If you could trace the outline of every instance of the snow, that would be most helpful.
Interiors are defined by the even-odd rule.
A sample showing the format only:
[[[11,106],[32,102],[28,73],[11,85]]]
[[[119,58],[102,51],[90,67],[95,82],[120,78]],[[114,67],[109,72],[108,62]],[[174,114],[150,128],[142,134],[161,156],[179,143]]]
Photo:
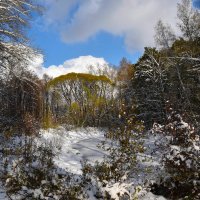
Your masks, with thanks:
[[[145,150],[144,153],[139,153],[137,157],[138,161],[138,169],[139,169],[135,174],[136,178],[134,180],[136,183],[141,185],[145,183],[151,184],[150,183],[152,182],[159,181],[159,178],[165,174],[165,172],[161,164],[161,161],[164,150],[160,148],[161,144],[167,145],[167,139],[158,134],[154,134],[150,131],[144,138],[144,143],[143,145]]]
[[[122,184],[120,183],[115,183],[115,184],[110,187],[111,186],[107,186],[105,189],[105,191],[109,193],[112,199],[118,200],[120,199],[119,196],[121,196],[125,194],[130,195],[128,191],[127,189],[126,191],[127,184],[123,183]]]
[[[65,170],[74,174],[81,175],[82,171],[81,172],[82,167],[81,162],[86,161],[93,164],[97,161],[103,161],[104,156],[108,153],[97,147],[101,141],[105,140],[104,135],[104,131],[97,128],[79,128],[72,130],[67,131],[64,127],[59,127],[58,129],[54,129],[42,130],[41,133],[42,139],[46,142],[50,142],[57,146],[55,150],[60,151],[58,155],[54,159],[55,164],[60,168]]]
[[[98,148],[98,144],[105,140],[104,134],[105,130],[90,127],[86,128],[78,128],[70,130],[66,130],[64,127],[60,127],[56,129],[43,130],[40,132],[41,136],[41,141],[51,143],[55,146],[57,146],[54,151],[58,151],[58,155],[53,159],[58,168],[71,173],[75,175],[82,175],[82,170],[81,172],[82,167],[81,163],[87,160],[90,164],[94,164],[97,161],[101,162],[108,153],[102,149]],[[101,187],[102,192],[106,192],[114,199],[119,199],[119,194],[128,196],[134,193],[134,187],[138,185],[143,185],[146,180],[149,184],[151,181],[155,182],[156,178],[160,176],[163,172],[160,164],[160,160],[163,152],[159,149],[157,149],[157,143],[162,142],[167,142],[157,135],[153,135],[149,134],[144,140],[145,152],[142,154],[138,154],[138,166],[139,170],[132,174],[132,178],[127,182],[125,181],[126,179],[122,182],[118,182],[114,184],[106,184],[106,187]],[[138,193],[138,198],[144,200],[155,199],[159,200],[163,200],[166,198],[156,196],[144,188]],[[95,199],[94,195],[97,191],[87,191],[90,200]],[[145,168],[151,168],[151,173],[145,173]]]
[[[153,194],[150,192],[147,193],[147,194],[142,197],[139,198],[139,200],[165,200],[167,199],[161,196],[157,196]]]
[[[189,127],[188,123],[185,122],[181,120],[181,122],[179,124],[178,128],[181,129],[185,129]]]
[[[7,196],[3,187],[0,182],[0,200],[7,200]]]
[[[68,126],[64,127],[59,127],[54,129],[42,130],[40,132],[40,137],[36,138],[38,145],[45,143],[50,143],[55,153],[54,162],[57,167],[57,173],[60,174],[66,175],[66,171],[76,178],[81,177],[82,173],[82,163],[86,161],[91,164],[94,165],[96,161],[101,162],[109,153],[105,150],[98,147],[103,141],[107,145],[111,145],[112,141],[108,140],[104,137],[106,130],[92,127],[82,128],[73,128]],[[91,189],[86,187],[86,193],[90,196],[86,199],[93,200],[97,200],[96,194],[98,193],[98,188],[100,188],[99,192],[104,194],[107,193],[114,199],[126,199],[130,196],[138,197],[139,200],[164,200],[165,198],[153,195],[148,189],[150,183],[156,182],[156,180],[163,172],[160,162],[161,157],[163,152],[157,146],[158,143],[165,143],[166,141],[158,135],[152,134],[146,134],[144,140],[145,152],[138,154],[138,165],[136,171],[131,172],[131,176],[127,179],[126,175],[118,182],[106,182],[103,187],[102,183],[94,179],[91,183]],[[0,200],[7,200],[4,188],[0,184]],[[33,193],[36,198],[42,194],[40,188],[33,190],[26,189],[30,192]],[[17,136],[10,142],[15,145],[21,142],[23,142],[22,139]],[[149,173],[144,170],[147,168],[151,170]],[[45,184],[45,180],[41,180],[41,184]],[[31,164],[37,166],[36,162]],[[13,162],[14,167],[17,163]],[[26,190],[25,185],[23,190]]]

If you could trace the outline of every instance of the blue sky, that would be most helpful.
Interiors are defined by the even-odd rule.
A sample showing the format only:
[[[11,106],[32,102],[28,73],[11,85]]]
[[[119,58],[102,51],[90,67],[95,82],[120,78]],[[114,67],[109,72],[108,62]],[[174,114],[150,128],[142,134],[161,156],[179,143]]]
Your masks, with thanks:
[[[181,1],[177,0],[147,0],[122,0],[118,0],[118,5],[115,0],[102,0],[99,1],[95,0],[42,0],[48,8],[42,17],[35,17],[29,34],[32,40],[33,45],[41,49],[44,55],[44,66],[48,67],[52,65],[61,65],[67,60],[81,56],[91,55],[95,57],[102,57],[111,64],[118,65],[123,56],[125,57],[133,63],[135,63],[141,54],[144,46],[150,46],[154,45],[153,41],[154,27],[158,19],[161,19],[170,24],[176,28],[175,22],[176,12],[176,4]],[[197,0],[193,3],[198,7],[200,3],[200,0]]]
[[[200,10],[200,0],[194,0],[193,2],[195,7],[199,8]]]
[[[57,65],[61,64],[66,60],[74,58],[81,56],[91,55],[95,57],[102,57],[108,62],[113,65],[118,65],[123,56],[124,57],[133,62],[136,62],[139,57],[141,53],[138,51],[132,53],[127,51],[124,42],[123,37],[115,36],[111,34],[103,32],[99,33],[88,40],[84,42],[67,44],[61,40],[59,33],[55,30],[51,28],[45,30],[40,28],[39,26],[35,26],[30,30],[29,34],[31,38],[33,45],[38,48],[41,49],[45,59],[44,64],[46,67],[52,65]]]

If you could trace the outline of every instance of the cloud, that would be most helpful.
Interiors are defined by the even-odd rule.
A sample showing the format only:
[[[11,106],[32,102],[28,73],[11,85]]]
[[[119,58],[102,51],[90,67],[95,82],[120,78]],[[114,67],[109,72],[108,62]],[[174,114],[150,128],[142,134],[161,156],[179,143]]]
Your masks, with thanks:
[[[118,36],[124,37],[124,41],[128,50],[139,50],[146,46],[153,45],[154,26],[159,19],[170,24],[175,28],[176,26],[176,7],[179,0],[108,0],[57,0],[59,1],[51,0],[44,0],[48,4],[48,8],[45,19],[46,19],[48,23],[52,25],[59,24],[59,28],[63,41],[67,43],[84,42],[99,32],[102,31]]]
[[[47,25],[53,25],[51,24],[58,25],[64,24],[64,21],[68,18],[69,20],[70,16],[69,18],[70,13],[74,6],[76,6],[79,0],[44,0],[40,0],[45,7],[46,9],[44,13],[45,23],[46,21]]]
[[[42,78],[43,75],[46,74],[49,76],[54,78],[59,76],[65,74],[72,72],[81,73],[96,73],[98,74],[100,70],[107,69],[105,70],[110,70],[108,66],[108,63],[103,59],[105,58],[98,58],[88,55],[90,56],[80,56],[80,57],[68,60],[66,60],[63,64],[59,65],[58,66],[54,65],[47,67],[47,68],[43,66],[43,62],[44,60],[42,55],[37,55],[30,64],[30,70],[37,74],[39,78]]]

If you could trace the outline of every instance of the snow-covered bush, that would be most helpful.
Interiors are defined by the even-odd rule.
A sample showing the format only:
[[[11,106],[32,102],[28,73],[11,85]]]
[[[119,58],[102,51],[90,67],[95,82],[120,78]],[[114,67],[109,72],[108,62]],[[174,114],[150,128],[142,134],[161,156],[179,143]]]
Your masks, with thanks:
[[[175,112],[170,108],[170,113],[167,122],[165,126],[157,126],[157,132],[163,133],[166,137],[170,138],[169,143],[166,147],[166,152],[163,156],[163,162],[166,172],[168,172],[169,176],[165,177],[164,182],[164,186],[169,190],[169,194],[168,194],[170,198],[180,198],[189,197],[193,199],[197,199],[200,198],[200,189],[199,191],[200,183],[200,141],[197,129],[190,123],[186,123],[181,115]]]
[[[101,162],[97,162],[94,166],[87,163],[83,163],[83,180],[86,184],[91,186],[95,191],[95,193],[98,198],[109,199],[131,199],[131,195],[135,193],[134,185],[126,182],[137,168],[137,162],[138,164],[137,155],[139,153],[143,153],[143,143],[142,139],[143,135],[142,133],[143,127],[142,123],[138,121],[134,116],[128,114],[125,110],[125,106],[122,104],[121,111],[119,116],[122,122],[117,128],[111,128],[105,136],[112,141],[113,144],[107,145],[103,142],[100,147],[109,152],[107,157]]]
[[[14,139],[13,143],[15,146],[8,142],[8,147],[4,147],[2,151],[3,153],[3,165],[4,167],[1,173],[1,179],[5,186],[6,192],[9,196],[16,196],[20,199],[42,199],[69,200],[73,199],[76,200],[81,193],[81,188],[78,181],[73,179],[73,178],[70,174],[54,165],[53,159],[54,157],[53,148],[51,145],[43,143],[44,144],[39,144],[31,137],[18,137]]]

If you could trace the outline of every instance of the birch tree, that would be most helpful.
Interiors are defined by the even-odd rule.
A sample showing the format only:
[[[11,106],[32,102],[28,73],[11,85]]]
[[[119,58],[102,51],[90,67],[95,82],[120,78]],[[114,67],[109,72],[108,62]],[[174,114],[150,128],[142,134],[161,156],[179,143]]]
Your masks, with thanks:
[[[193,40],[198,39],[196,38],[200,37],[200,14],[199,10],[193,8],[192,5],[192,1],[190,0],[182,0],[182,2],[178,4],[177,9],[177,16],[179,20],[178,25],[183,35],[186,39]]]
[[[175,40],[176,38],[176,37],[170,25],[166,24],[166,26],[160,19],[157,23],[156,28],[155,26],[155,31],[156,33],[154,37],[155,39],[156,44],[160,47],[166,49],[170,48]]]

